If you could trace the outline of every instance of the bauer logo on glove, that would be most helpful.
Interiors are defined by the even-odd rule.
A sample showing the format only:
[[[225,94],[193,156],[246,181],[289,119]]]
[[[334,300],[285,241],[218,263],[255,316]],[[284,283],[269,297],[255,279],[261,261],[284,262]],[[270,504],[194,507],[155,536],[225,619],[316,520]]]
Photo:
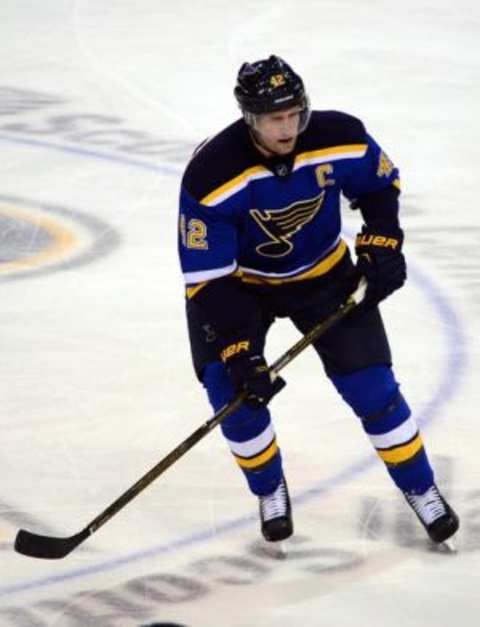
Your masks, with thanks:
[[[363,233],[359,233],[356,238],[356,247],[374,246],[387,248],[391,248],[395,251],[401,245],[399,239],[391,237],[387,237],[382,235],[378,235]]]
[[[365,302],[369,307],[377,304],[403,285],[406,279],[406,266],[405,259],[401,251],[403,242],[403,232],[400,228],[388,233],[382,233],[376,232],[364,226],[356,238],[355,249],[358,257],[357,268],[360,274],[366,277],[368,285]]]

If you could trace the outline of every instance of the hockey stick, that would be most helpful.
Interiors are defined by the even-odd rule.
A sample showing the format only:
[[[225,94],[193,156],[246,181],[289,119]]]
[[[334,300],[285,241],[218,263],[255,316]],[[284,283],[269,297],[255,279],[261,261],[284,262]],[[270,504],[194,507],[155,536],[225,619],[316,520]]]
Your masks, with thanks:
[[[50,559],[59,559],[65,557],[86,539],[101,527],[197,443],[202,439],[228,416],[237,410],[245,399],[246,392],[241,392],[237,397],[220,409],[217,413],[198,428],[189,436],[84,528],[80,532],[69,537],[53,537],[36,534],[23,529],[18,531],[15,542],[15,550],[20,553],[32,557]],[[332,314],[314,327],[269,367],[271,377],[275,378],[281,370],[306,348],[322,335],[331,327],[342,319],[364,299],[366,287],[366,281],[362,278],[357,288],[343,304]]]

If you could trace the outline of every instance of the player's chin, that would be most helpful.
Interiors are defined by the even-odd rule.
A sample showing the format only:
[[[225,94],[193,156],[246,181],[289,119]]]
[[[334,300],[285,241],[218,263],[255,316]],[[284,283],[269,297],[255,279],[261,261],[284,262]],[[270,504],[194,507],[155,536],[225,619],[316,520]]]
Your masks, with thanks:
[[[295,138],[291,138],[293,139],[283,140],[278,140],[276,143],[277,153],[282,154],[287,154],[293,150],[295,145]]]

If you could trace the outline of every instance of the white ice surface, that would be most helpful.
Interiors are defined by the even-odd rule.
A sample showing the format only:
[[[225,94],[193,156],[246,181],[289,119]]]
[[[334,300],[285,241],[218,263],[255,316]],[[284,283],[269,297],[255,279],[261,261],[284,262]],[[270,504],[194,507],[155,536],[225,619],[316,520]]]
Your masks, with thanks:
[[[77,249],[65,252],[69,267],[54,268],[55,259],[40,260],[37,274],[7,266],[2,252],[16,234],[11,220],[0,234],[1,341],[0,540],[0,627],[76,626],[129,627],[165,620],[188,627],[359,627],[473,627],[478,624],[480,555],[479,418],[480,217],[478,213],[480,6],[475,0],[319,1],[131,0],[4,0],[0,5],[0,218],[13,214],[30,225],[47,216],[75,234]],[[219,433],[215,431],[73,554],[57,563],[29,559],[13,553],[12,542],[18,527],[66,536],[79,530],[212,414],[192,372],[184,318],[182,284],[176,256],[176,213],[180,174],[192,147],[239,115],[231,94],[235,74],[241,62],[279,53],[304,75],[314,107],[342,109],[360,117],[401,169],[410,282],[383,307],[403,391],[423,425],[424,438],[440,481],[462,519],[457,556],[432,553],[420,528],[392,485],[355,419],[331,389],[313,352],[298,358],[285,373],[289,386],[271,405],[294,501],[296,533],[283,558],[267,553],[259,538],[256,507]],[[271,334],[267,355],[276,358],[298,335],[283,322]],[[81,266],[73,261],[93,245],[100,254]],[[359,217],[344,211],[347,234],[355,233]],[[156,142],[157,153],[147,154],[146,141]],[[80,216],[98,219],[93,230]]]

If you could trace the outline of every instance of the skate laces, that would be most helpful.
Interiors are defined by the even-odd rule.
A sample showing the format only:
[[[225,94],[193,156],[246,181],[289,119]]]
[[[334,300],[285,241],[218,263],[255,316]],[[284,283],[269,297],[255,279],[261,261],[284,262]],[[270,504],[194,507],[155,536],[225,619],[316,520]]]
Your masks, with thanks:
[[[282,479],[276,490],[272,494],[260,497],[260,506],[263,520],[266,521],[283,516],[288,516],[288,500],[287,489],[285,481]]]
[[[426,525],[430,525],[436,520],[447,513],[445,505],[436,486],[434,485],[421,495],[411,494],[405,494],[406,498],[408,502],[417,514]]]

